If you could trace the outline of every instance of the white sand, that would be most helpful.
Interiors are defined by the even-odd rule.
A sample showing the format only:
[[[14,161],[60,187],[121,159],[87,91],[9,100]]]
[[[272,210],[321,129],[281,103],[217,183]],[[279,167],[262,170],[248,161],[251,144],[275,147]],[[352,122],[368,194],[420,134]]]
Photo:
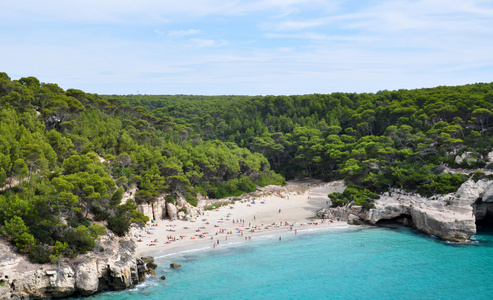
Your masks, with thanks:
[[[179,252],[190,249],[198,249],[218,247],[225,244],[240,240],[249,240],[254,239],[260,234],[275,231],[274,239],[287,234],[293,235],[308,228],[334,227],[339,228],[347,223],[334,220],[322,220],[316,217],[316,211],[327,206],[328,194],[334,192],[343,192],[344,186],[342,182],[323,183],[311,180],[309,181],[291,181],[284,187],[277,187],[271,186],[263,190],[263,194],[258,193],[256,198],[244,196],[242,201],[205,212],[195,222],[176,220],[163,220],[158,222],[156,226],[147,225],[146,229],[133,234],[141,236],[138,244],[141,255],[152,255],[156,256]],[[255,198],[255,204],[251,203]]]

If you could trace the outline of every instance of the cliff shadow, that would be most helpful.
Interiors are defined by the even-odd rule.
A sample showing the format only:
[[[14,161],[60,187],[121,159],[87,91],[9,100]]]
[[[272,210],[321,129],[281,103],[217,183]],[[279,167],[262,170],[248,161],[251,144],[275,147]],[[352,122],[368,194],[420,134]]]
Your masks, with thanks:
[[[392,219],[383,219],[378,221],[375,225],[381,227],[389,228],[392,229],[396,229],[403,226],[408,227],[413,227],[414,223],[412,219],[411,215],[406,214],[402,214]]]

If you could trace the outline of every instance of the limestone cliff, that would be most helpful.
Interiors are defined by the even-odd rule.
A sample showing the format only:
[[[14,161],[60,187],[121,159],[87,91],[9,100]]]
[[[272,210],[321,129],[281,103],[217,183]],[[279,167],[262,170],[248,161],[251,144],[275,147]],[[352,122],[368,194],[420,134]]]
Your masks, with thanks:
[[[427,198],[419,195],[396,190],[384,194],[374,203],[376,207],[365,212],[359,206],[351,206],[339,208],[324,209],[319,211],[318,216],[327,217],[347,219],[349,223],[357,224],[361,221],[374,225],[383,220],[396,220],[425,233],[450,241],[464,242],[476,233],[476,221],[493,215],[493,181],[481,180],[476,182],[469,178],[456,192],[445,195],[437,195]]]
[[[125,238],[119,238],[110,234],[101,238],[101,246],[105,249],[98,253],[90,253],[74,259],[65,259],[54,265],[42,265],[29,263],[26,258],[16,253],[15,248],[5,241],[0,241],[0,299],[28,299],[51,298],[62,298],[79,293],[87,296],[103,290],[119,290],[129,288],[145,278],[148,269],[138,253],[136,244],[132,240]]]
[[[176,205],[170,202],[166,202],[166,198],[165,195],[161,195],[158,197],[156,197],[152,203],[138,205],[139,211],[153,220],[159,221],[167,218],[172,219],[174,218],[190,220],[195,220],[198,215],[200,215],[199,209],[189,204],[186,200],[182,195],[178,193],[176,201]]]

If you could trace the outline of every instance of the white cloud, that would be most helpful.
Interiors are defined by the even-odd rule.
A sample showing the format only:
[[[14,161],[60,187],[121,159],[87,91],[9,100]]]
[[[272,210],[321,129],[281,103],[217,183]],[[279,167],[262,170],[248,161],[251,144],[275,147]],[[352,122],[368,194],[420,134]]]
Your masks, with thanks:
[[[186,30],[172,30],[168,31],[167,35],[171,37],[180,37],[197,34],[201,32],[200,30],[193,29],[190,29]]]
[[[308,32],[304,32],[302,33],[288,34],[272,33],[268,33],[263,36],[270,38],[285,39],[300,39],[319,40],[330,40],[337,39],[334,37],[330,37],[326,35],[317,33]]]
[[[326,19],[315,19],[317,20],[296,21],[286,21],[279,23],[276,29],[280,31],[300,30],[309,28],[318,27],[327,24],[329,21]]]
[[[26,23],[47,22],[87,23],[100,24],[121,23],[126,24],[131,23],[135,24],[166,23],[173,21],[182,21],[183,16],[192,17],[200,17],[216,15],[230,16],[235,15],[242,15],[264,11],[274,11],[279,14],[285,11],[293,12],[309,5],[324,9],[330,10],[337,6],[338,1],[308,0],[262,0],[244,1],[222,0],[183,0],[179,1],[171,0],[142,0],[138,1],[130,0],[78,0],[66,1],[56,0],[41,2],[37,0],[25,0],[23,1],[5,1],[0,4],[0,18],[7,22],[23,19]]]
[[[218,41],[214,40],[206,39],[192,38],[194,39],[190,39],[194,46],[201,48],[210,47],[220,47],[224,46],[228,44],[228,42],[223,40]]]

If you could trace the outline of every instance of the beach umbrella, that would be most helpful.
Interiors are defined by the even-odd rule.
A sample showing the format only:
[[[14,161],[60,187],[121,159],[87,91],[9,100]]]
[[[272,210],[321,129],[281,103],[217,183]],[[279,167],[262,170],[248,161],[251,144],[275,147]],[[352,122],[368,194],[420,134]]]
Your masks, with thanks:
[[[214,209],[217,207],[213,206],[211,207]]]

